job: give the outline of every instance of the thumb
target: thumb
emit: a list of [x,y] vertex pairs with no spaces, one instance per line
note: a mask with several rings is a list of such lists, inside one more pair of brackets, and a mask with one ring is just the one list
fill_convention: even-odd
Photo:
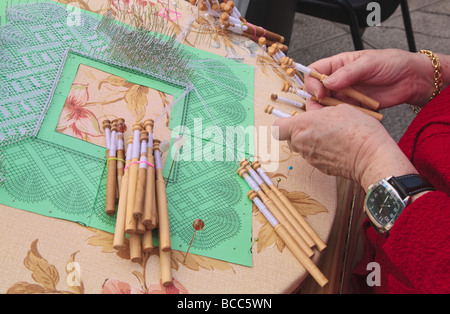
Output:
[[291,139],[291,136],[294,128],[295,122],[296,121],[293,116],[292,118],[282,118],[275,121],[273,125],[272,132],[272,136],[276,139],[280,141],[287,141]]

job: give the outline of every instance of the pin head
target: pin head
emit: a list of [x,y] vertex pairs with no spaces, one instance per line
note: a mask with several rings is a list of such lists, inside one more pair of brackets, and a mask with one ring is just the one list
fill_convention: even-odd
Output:
[[166,140],[165,140],[160,143],[160,151],[163,153],[167,152],[168,150],[169,152],[170,147],[170,143]]
[[205,225],[204,221],[201,219],[196,219],[193,223],[193,227],[196,231],[200,231],[203,230],[203,229]]
[[118,131],[121,133],[125,133],[127,130],[127,126],[124,121],[123,122],[119,122],[118,127]]
[[292,170],[294,168],[291,166],[289,166],[289,170]]

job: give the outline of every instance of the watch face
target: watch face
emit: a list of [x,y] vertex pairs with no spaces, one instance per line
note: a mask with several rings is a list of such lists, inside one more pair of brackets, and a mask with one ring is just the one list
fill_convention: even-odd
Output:
[[368,195],[366,201],[366,207],[372,217],[375,221],[380,227],[384,227],[388,226],[391,222],[395,220],[402,210],[404,209],[405,205],[393,189],[389,186],[379,185],[372,190]]

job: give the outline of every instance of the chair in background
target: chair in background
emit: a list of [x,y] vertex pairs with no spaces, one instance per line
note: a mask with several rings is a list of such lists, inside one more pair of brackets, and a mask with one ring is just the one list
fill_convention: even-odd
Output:
[[[297,0],[297,12],[334,22],[345,24],[350,26],[353,42],[356,50],[363,50],[364,48],[362,37],[365,28],[368,27],[367,22],[367,18],[371,11],[367,9],[368,4],[374,1],[366,0]],[[381,12],[381,16],[380,21],[382,22],[388,19],[395,12],[400,4],[409,48],[410,52],[417,52],[412,25],[407,0],[377,0],[376,2],[380,4]]]

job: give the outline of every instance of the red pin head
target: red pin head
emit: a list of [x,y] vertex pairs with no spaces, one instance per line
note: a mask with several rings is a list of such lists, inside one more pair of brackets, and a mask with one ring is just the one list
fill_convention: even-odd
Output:
[[193,223],[193,227],[196,231],[200,231],[203,230],[203,229],[205,225],[204,221],[201,219],[196,219]]

